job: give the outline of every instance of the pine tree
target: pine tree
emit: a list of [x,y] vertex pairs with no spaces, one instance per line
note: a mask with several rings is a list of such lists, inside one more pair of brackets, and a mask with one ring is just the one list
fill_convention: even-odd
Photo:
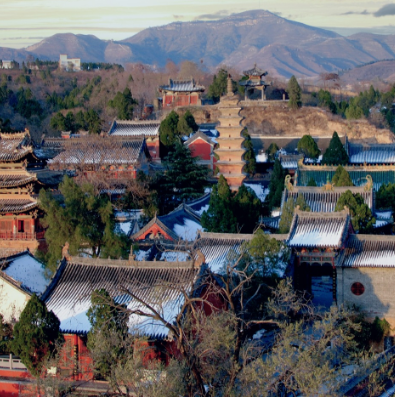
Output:
[[79,186],[70,178],[66,176],[59,186],[63,199],[63,203],[55,198],[50,191],[41,190],[39,195],[40,201],[40,207],[44,210],[45,215],[42,221],[43,226],[47,228],[46,233],[46,239],[48,246],[47,252],[41,253],[50,270],[55,270],[57,262],[61,257],[61,252],[65,242],[69,242],[71,254],[76,254],[83,249],[90,248],[93,255],[117,258],[127,255],[127,239],[115,234],[115,220],[112,205],[107,196],[96,193],[92,185],[86,184]]
[[339,198],[336,204],[335,211],[342,211],[346,205],[350,209],[351,220],[353,227],[356,232],[363,233],[369,233],[371,232],[376,221],[372,213],[367,204],[365,204],[363,197],[359,194],[353,194],[350,190],[346,190]]
[[302,194],[298,194],[297,199],[296,197],[296,202],[291,198],[288,199],[284,205],[282,212],[280,221],[279,226],[279,234],[285,234],[289,233],[294,213],[294,209],[298,206],[301,211],[309,212],[310,208],[305,200],[304,196]]
[[243,133],[243,135],[245,139],[244,144],[245,149],[247,150],[245,154],[244,153],[244,158],[247,162],[244,168],[244,169],[248,174],[253,175],[255,174],[256,170],[256,158],[254,149],[252,141],[250,136],[247,131]]
[[313,138],[309,135],[304,135],[298,142],[297,148],[299,152],[303,153],[306,157],[313,159],[317,159],[320,154],[320,150],[319,150],[317,145]]
[[351,186],[355,186],[354,185],[348,172],[340,165],[339,165],[336,170],[334,175],[332,179],[332,183],[337,187]]
[[91,326],[88,336],[87,345],[93,356],[94,360],[95,369],[102,378],[106,379],[110,376],[112,363],[118,361],[123,352],[122,348],[123,344],[122,341],[125,340],[128,334],[127,315],[124,306],[116,304],[105,289],[100,289],[93,292],[91,298],[91,306],[87,312],[87,316]]
[[197,198],[204,194],[204,190],[207,185],[208,168],[197,163],[197,158],[192,157],[190,150],[185,146],[180,143],[176,143],[173,151],[169,152],[163,163],[166,169],[166,173],[158,180],[158,191],[160,203],[160,207],[164,213],[180,204],[185,200],[189,200]]
[[44,303],[34,294],[33,294],[21,314],[19,320],[14,327],[14,338],[11,344],[11,349],[15,355],[19,356],[24,364],[32,375],[39,376],[41,373],[43,361],[54,353],[58,344],[63,340],[59,330],[60,322],[54,313],[48,311]]
[[113,108],[117,110],[117,115],[118,119],[125,120],[129,120],[133,118],[133,112],[134,106],[138,103],[132,96],[130,89],[126,87],[122,93],[118,91],[113,100],[109,101],[108,105]]
[[284,205],[283,208],[279,224],[279,233],[281,234],[285,234],[289,233],[293,217],[295,206],[294,200],[291,198],[289,198]]
[[257,223],[262,212],[262,204],[260,200],[256,195],[254,191],[244,185],[241,185],[233,199],[233,205],[234,211],[233,211],[237,218],[238,230],[243,233],[253,233],[257,225]]
[[273,162],[275,161],[275,157],[277,153],[279,150],[279,148],[276,143],[272,142],[269,147],[266,151],[266,152],[268,159],[269,162]]
[[188,136],[199,129],[192,114],[188,109],[183,116],[179,118],[178,124],[177,127],[177,131],[180,136]]
[[302,105],[301,97],[302,91],[294,75],[293,75],[288,82],[287,91],[289,98],[288,106],[292,109],[297,109],[301,107]]
[[328,165],[344,165],[348,164],[349,158],[345,149],[344,148],[336,131],[334,131],[333,135],[328,148],[325,152],[322,159],[321,163]]
[[179,141],[179,137],[178,128],[179,116],[173,109],[161,123],[159,128],[160,142],[166,147],[172,147],[175,143]]
[[207,211],[203,212],[201,219],[201,223],[205,231],[221,233],[237,233],[237,219],[233,211],[232,204],[232,193],[226,180],[221,174],[218,180],[218,184],[213,186],[208,209]]
[[273,170],[269,184],[269,193],[265,200],[265,204],[267,207],[269,212],[276,207],[280,207],[281,203],[281,199],[284,188],[284,182],[286,174],[285,171],[281,165],[280,161],[276,158],[274,165]]
[[208,91],[207,97],[213,99],[214,102],[218,102],[221,96],[225,94],[227,89],[227,84],[228,72],[224,69],[220,69],[217,75],[214,75],[212,84],[209,86]]

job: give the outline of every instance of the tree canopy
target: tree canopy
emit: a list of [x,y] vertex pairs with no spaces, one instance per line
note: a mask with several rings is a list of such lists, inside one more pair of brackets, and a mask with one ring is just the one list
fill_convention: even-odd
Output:
[[178,124],[180,119],[178,114],[173,110],[166,117],[161,123],[159,128],[160,142],[166,147],[172,147],[175,143],[180,141],[180,135],[178,129]]
[[268,161],[273,162],[275,161],[275,157],[279,149],[278,145],[274,142],[272,142],[269,146],[267,150],[266,149],[267,158],[268,156]]
[[328,147],[323,156],[321,163],[328,165],[344,165],[348,164],[349,158],[345,149],[336,131],[334,131],[332,138]]
[[381,185],[376,194],[376,208],[379,209],[391,209],[393,213],[394,211],[395,213],[395,183],[390,183]]
[[319,156],[321,152],[318,148],[317,144],[313,138],[309,135],[304,135],[298,142],[297,147],[298,151],[303,154],[307,157],[316,160]]
[[74,181],[66,176],[59,187],[62,197],[61,201],[55,198],[50,191],[40,190],[40,206],[45,213],[42,223],[46,229],[46,240],[48,244],[48,252],[42,254],[45,261],[51,270],[55,270],[57,261],[61,258],[62,248],[67,241],[70,245],[70,254],[76,254],[84,250],[91,255],[117,258],[127,255],[126,239],[114,233],[115,223],[112,205],[107,196],[95,192],[91,184],[86,183],[81,186],[77,185]]
[[220,175],[217,185],[213,186],[208,210],[203,213],[201,220],[202,225],[206,231],[222,233],[235,233],[239,232],[248,233],[252,233],[256,226],[259,216],[262,211],[262,205],[259,199],[252,190],[243,185],[239,189],[237,193],[231,191],[227,182],[223,175]]
[[371,232],[376,221],[371,211],[368,206],[364,201],[362,196],[358,193],[354,195],[350,190],[346,190],[339,198],[336,204],[335,211],[342,211],[346,205],[349,208],[353,227],[356,232],[367,234],[367,233]]
[[117,110],[117,118],[123,120],[131,120],[133,117],[133,112],[134,106],[138,103],[133,97],[130,89],[126,87],[122,93],[118,91],[114,98],[109,101],[108,105],[113,108]]
[[290,79],[287,86],[287,91],[289,99],[288,106],[292,109],[297,109],[301,107],[302,105],[301,97],[302,91],[295,76],[293,75]]
[[253,175],[255,174],[256,170],[256,160],[255,153],[252,141],[250,136],[246,130],[243,134],[243,135],[245,139],[244,143],[243,143],[246,150],[246,153],[244,154],[244,158],[247,162],[244,168],[244,169],[248,174]]
[[214,75],[212,84],[209,86],[207,96],[212,99],[216,102],[218,102],[221,96],[225,94],[227,90],[227,84],[228,72],[224,69],[220,69],[216,75]]
[[269,193],[266,197],[265,201],[265,205],[267,206],[269,212],[274,208],[281,206],[281,201],[282,193],[284,189],[284,182],[286,173],[278,159],[276,159],[274,165],[273,170],[269,184]]
[[93,292],[91,298],[91,306],[87,312],[87,316],[91,326],[91,328],[88,334],[87,346],[93,355],[95,368],[96,372],[104,379],[108,379],[111,374],[111,366],[113,362],[118,361],[119,357],[123,354],[122,345],[122,341],[128,336],[128,328],[127,321],[128,317],[125,313],[125,307],[121,305],[117,305],[104,288]]
[[208,168],[197,163],[198,159],[192,156],[189,148],[180,143],[176,143],[174,147],[165,158],[163,162],[166,172],[158,177],[152,187],[157,193],[158,204],[161,213],[165,213],[173,209],[184,201],[193,199],[203,196],[205,187],[208,185],[207,179],[208,175]]
[[302,194],[298,194],[295,202],[292,198],[288,199],[284,205],[281,216],[279,224],[279,234],[285,234],[289,233],[294,213],[294,209],[298,206],[301,211],[310,211],[310,208],[305,200],[304,196]]
[[30,372],[36,377],[40,375],[42,367],[43,361],[54,353],[58,344],[63,340],[59,329],[60,325],[60,321],[52,311],[48,311],[44,303],[33,293],[21,314],[19,320],[14,327],[14,338],[11,345],[11,349],[15,355],[19,356]]
[[332,179],[332,183],[337,187],[352,186],[354,186],[349,173],[340,165],[339,165],[336,170],[334,175]]

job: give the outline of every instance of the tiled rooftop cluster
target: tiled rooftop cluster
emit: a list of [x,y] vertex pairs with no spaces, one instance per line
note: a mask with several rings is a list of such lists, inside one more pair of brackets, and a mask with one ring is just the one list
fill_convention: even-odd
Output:
[[118,136],[158,136],[160,123],[159,121],[138,121],[118,120],[114,120],[112,124],[108,133],[109,135]]
[[205,87],[197,84],[195,82],[193,79],[185,80],[177,80],[169,79],[169,83],[166,85],[160,86],[160,89],[163,90],[179,92],[200,92],[204,91]]
[[347,209],[340,212],[328,213],[319,213],[303,212],[295,208],[295,211],[288,238],[287,243],[290,247],[331,247],[340,248],[346,239],[350,224],[350,217]]
[[[81,258],[73,257],[68,261],[63,261],[43,297],[49,310],[53,310],[60,320],[62,330],[72,332],[89,332],[90,326],[86,313],[91,304],[91,295],[97,289],[104,288],[117,303],[127,305],[129,310],[147,310],[127,293],[128,291],[150,304],[171,323],[183,302],[182,292],[192,293],[193,286],[197,281],[198,275],[202,269],[193,267],[193,262],[143,262]],[[146,335],[160,337],[167,337],[167,330],[160,323],[142,316],[132,315],[129,320],[129,325],[134,332],[140,332]]]

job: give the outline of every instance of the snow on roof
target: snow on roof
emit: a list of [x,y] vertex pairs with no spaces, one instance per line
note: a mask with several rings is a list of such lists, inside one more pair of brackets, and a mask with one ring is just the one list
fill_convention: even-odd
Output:
[[269,189],[264,186],[260,184],[250,183],[243,183],[245,186],[253,190],[257,196],[260,200],[260,201],[264,202],[266,197],[269,193]]
[[[91,298],[92,292],[98,289],[105,288],[112,298],[119,304],[126,304],[129,310],[146,310],[139,302],[126,295],[124,291],[128,290],[151,305],[169,322],[173,322],[183,301],[183,295],[180,291],[192,292],[192,286],[201,270],[193,267],[193,261],[172,263],[159,261],[153,262],[133,262],[122,260],[111,260],[74,257],[67,261],[63,261],[56,274],[51,284],[44,293],[43,298],[47,305],[48,309],[53,311],[61,322],[61,331],[66,332],[88,332],[91,326],[86,315],[91,305]],[[138,332],[148,336],[163,337],[167,336],[168,331],[162,324],[144,316],[131,315],[128,323],[132,332]]]
[[11,277],[18,282],[22,283],[22,286],[30,291],[39,295],[43,292],[49,283],[49,279],[45,277],[45,269],[42,263],[37,260],[30,253],[26,252],[21,254],[15,255],[15,259],[12,260],[3,271],[7,275]]
[[190,241],[194,240],[197,236],[199,231],[202,230],[202,225],[199,223],[190,219],[185,218],[183,224],[174,224],[173,229],[173,230],[178,236],[179,237],[185,240]]
[[159,135],[160,121],[134,121],[118,120],[114,120],[110,128],[109,135],[122,136],[155,136]]
[[346,248],[343,254],[343,258],[342,267],[395,267],[395,236],[363,235],[353,235],[348,239]]
[[296,208],[289,234],[288,243],[289,247],[340,247],[344,240],[348,231],[348,227],[350,223],[350,218],[346,210],[340,212],[328,213],[320,213],[304,212],[297,209]]

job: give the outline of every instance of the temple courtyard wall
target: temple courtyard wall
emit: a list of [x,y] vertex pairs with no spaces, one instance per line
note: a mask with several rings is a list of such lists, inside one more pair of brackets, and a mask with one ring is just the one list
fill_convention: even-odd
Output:
[[[374,319],[377,315],[380,319],[385,318],[391,325],[393,336],[395,333],[395,305],[394,301],[395,293],[395,269],[378,267],[376,268],[358,267],[360,268],[337,268],[337,301],[338,305],[350,306],[355,305],[361,309],[366,315],[368,319]],[[351,291],[354,283],[358,283],[362,284],[364,291],[361,295],[357,295]]]

